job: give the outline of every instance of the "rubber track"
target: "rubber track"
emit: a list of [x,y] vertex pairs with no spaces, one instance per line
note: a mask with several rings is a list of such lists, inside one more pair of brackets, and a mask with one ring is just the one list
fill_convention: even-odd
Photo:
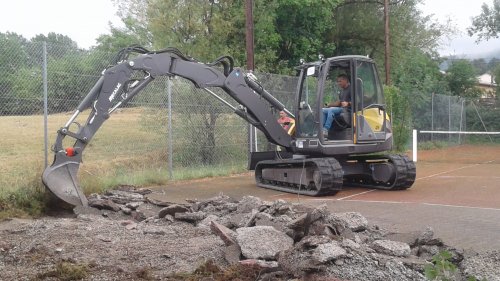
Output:
[[[386,183],[381,183],[373,181],[367,181],[365,176],[359,179],[351,178],[345,185],[360,186],[368,188],[380,189],[387,190],[402,190],[407,189],[411,187],[415,179],[416,175],[416,168],[413,162],[403,155],[393,154],[395,155],[388,155],[375,158],[366,158],[371,160],[378,159],[383,160],[387,160],[394,165],[395,169],[395,174],[393,178],[390,182]],[[361,157],[355,159],[359,160],[362,159]]]
[[261,181],[262,179],[256,175],[256,182],[259,187],[290,193],[312,196],[333,195],[342,189],[343,179],[343,174],[341,164],[334,158],[313,158],[309,159],[301,160],[290,159],[286,159],[278,161],[276,160],[268,160],[259,162],[255,170],[275,167],[278,168],[284,164],[288,164],[294,167],[305,167],[305,169],[309,169],[314,168],[319,170],[321,174],[320,186],[310,187],[309,183],[300,185],[296,184],[290,184],[285,182],[275,181],[271,184],[270,182],[265,183]]
[[404,161],[406,164],[406,180],[405,184],[400,186],[401,187],[397,190],[402,190],[410,188],[413,184],[416,178],[416,168],[415,163],[406,156],[402,156]]

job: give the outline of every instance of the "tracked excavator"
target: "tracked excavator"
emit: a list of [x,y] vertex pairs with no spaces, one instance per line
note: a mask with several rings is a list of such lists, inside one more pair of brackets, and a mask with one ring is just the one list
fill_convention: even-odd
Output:
[[[298,82],[293,110],[288,109],[262,86],[252,73],[233,66],[233,58],[224,55],[211,63],[203,63],[185,55],[175,48],[153,51],[136,46],[123,49],[117,55],[112,65],[103,71],[101,76],[64,126],[58,130],[53,150],[55,154],[53,163],[44,170],[42,177],[43,183],[55,196],[73,206],[88,205],[87,199],[78,183],[77,176],[84,150],[103,123],[121,106],[126,104],[152,81],[159,76],[178,76],[186,79],[232,108],[236,114],[258,129],[278,148],[272,151],[250,152],[248,169],[254,170],[256,186],[275,190],[312,196],[331,195],[349,185],[388,190],[402,190],[412,187],[417,172],[414,163],[404,155],[390,154],[393,141],[391,122],[384,100],[383,91],[374,62],[370,58],[362,56],[341,56],[329,58],[320,57],[318,61],[308,63],[302,62],[297,68]],[[324,104],[331,100],[337,90],[336,79],[341,73],[348,76],[351,87],[351,102],[334,121],[327,136],[322,130]],[[276,111],[284,111],[295,120],[294,130],[287,131],[277,122]],[[71,131],[70,127],[84,110],[90,112],[86,122],[75,131]],[[240,105],[235,107],[214,92],[212,88],[220,88]],[[66,138],[74,145],[65,148],[62,141]]]

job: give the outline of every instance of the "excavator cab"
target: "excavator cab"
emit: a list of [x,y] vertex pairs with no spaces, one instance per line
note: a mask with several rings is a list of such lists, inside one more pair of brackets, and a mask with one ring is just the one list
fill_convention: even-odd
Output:
[[[340,56],[313,63],[305,64],[300,67],[300,76],[298,88],[298,101],[296,117],[297,123],[296,134],[297,142],[300,143],[299,150],[303,150],[309,153],[314,150],[323,155],[344,155],[356,153],[378,152],[390,150],[392,146],[392,131],[389,117],[385,104],[382,88],[374,62],[369,58],[361,56]],[[350,106],[342,108],[342,112],[333,121],[327,136],[323,136],[322,131],[324,120],[322,109],[328,103],[338,100],[341,89],[337,86],[336,80],[339,75],[346,75],[349,79],[349,86],[351,94],[351,101]]]

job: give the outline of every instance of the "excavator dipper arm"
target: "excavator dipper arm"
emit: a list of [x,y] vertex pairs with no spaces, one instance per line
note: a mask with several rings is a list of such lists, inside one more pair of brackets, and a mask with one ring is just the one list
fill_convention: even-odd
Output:
[[[271,106],[279,110],[286,110],[283,105],[263,89],[254,79],[252,75],[248,75],[238,68],[233,69],[231,57],[222,57],[211,64],[200,63],[183,55],[177,50],[172,48],[156,52],[145,51],[133,59],[123,59],[104,71],[100,78],[84,99],[66,124],[59,130],[53,149],[55,153],[54,161],[51,166],[47,167],[42,176],[42,180],[46,187],[59,198],[73,206],[87,205],[87,199],[78,184],[77,177],[79,166],[82,160],[82,152],[100,127],[110,116],[114,110],[128,102],[154,79],[159,76],[179,76],[189,80],[197,87],[205,89],[213,87],[221,88],[241,106],[235,109],[235,113],[262,131],[269,141],[287,149],[291,148],[291,137],[282,128],[269,108]],[[71,132],[70,127],[80,113],[88,108],[92,108],[85,124],[78,127],[78,132]],[[75,139],[73,147],[63,148],[63,140],[66,136]],[[223,66],[223,72],[214,66],[218,64]],[[142,74],[141,78],[136,78],[138,73]]]

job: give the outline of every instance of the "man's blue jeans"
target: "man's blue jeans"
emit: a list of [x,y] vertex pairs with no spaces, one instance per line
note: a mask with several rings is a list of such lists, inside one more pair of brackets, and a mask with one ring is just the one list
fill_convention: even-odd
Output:
[[333,121],[335,117],[341,114],[342,110],[342,108],[340,107],[331,107],[329,108],[322,108],[323,116],[323,129],[324,129],[328,131],[331,127]]

